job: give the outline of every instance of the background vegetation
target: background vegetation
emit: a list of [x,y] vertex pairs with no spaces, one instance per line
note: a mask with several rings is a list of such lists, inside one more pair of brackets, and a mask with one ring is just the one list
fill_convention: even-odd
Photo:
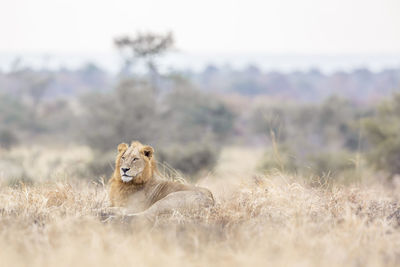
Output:
[[[269,172],[277,170],[287,173],[351,182],[368,173],[391,179],[400,173],[400,140],[398,135],[400,124],[400,69],[393,69],[374,73],[362,68],[349,73],[322,74],[317,70],[301,73],[264,73],[254,65],[242,70],[209,66],[202,72],[159,72],[156,61],[174,48],[174,39],[171,33],[163,34],[142,34],[131,37],[126,35],[115,39],[115,45],[122,58],[121,72],[114,76],[105,72],[93,64],[88,64],[77,70],[39,70],[26,67],[19,61],[15,62],[11,71],[0,73],[0,133],[1,161],[9,162],[14,148],[37,146],[56,149],[71,146],[86,146],[91,155],[92,160],[85,160],[86,176],[96,179],[101,176],[108,177],[111,172],[117,143],[138,140],[156,147],[159,162],[180,171],[182,175],[195,179],[212,171],[219,158],[221,150],[234,145],[264,148],[264,154],[258,162],[258,172]],[[32,176],[27,171],[17,171],[16,179],[30,180]],[[16,169],[24,169],[23,160],[17,156],[12,162]],[[62,160],[54,160],[55,170]]]

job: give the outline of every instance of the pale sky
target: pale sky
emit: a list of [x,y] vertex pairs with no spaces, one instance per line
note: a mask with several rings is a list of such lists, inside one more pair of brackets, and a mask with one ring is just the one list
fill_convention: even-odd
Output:
[[91,0],[0,0],[0,52],[13,52],[24,53],[107,52],[112,51],[112,40],[115,36],[149,30],[156,32],[173,31],[177,41],[176,45],[181,51],[200,52],[240,52],[299,53],[400,53],[400,0],[276,0],[272,1],[238,0],[203,0],[199,1],[179,0],[138,1],[130,0],[115,0],[111,1]]

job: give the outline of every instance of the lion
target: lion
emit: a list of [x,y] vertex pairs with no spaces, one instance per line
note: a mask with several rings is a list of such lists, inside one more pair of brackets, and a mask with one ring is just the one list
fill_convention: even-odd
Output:
[[118,145],[118,154],[116,158],[114,172],[109,182],[110,187],[109,192],[109,197],[112,207],[120,207],[125,208],[129,217],[143,217],[149,220],[154,220],[158,215],[177,211],[182,212],[193,209],[198,210],[207,207],[213,206],[215,202],[213,195],[209,190],[205,188],[173,181],[169,181],[162,177],[158,170],[154,155],[154,150],[151,146],[145,145],[137,141],[133,141],[129,147],[125,142]]

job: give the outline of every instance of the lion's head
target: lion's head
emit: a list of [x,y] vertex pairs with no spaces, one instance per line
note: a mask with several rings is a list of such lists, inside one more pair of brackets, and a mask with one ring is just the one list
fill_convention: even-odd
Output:
[[137,141],[133,141],[129,147],[126,143],[122,143],[118,145],[118,155],[116,161],[116,171],[121,180],[126,183],[141,184],[145,183],[152,178],[156,165],[153,156],[154,151],[152,147],[147,145],[144,145]]

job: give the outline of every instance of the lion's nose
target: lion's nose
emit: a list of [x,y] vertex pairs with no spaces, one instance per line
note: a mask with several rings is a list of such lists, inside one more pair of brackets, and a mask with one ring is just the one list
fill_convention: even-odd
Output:
[[121,168],[121,170],[125,173],[131,169],[129,168]]

